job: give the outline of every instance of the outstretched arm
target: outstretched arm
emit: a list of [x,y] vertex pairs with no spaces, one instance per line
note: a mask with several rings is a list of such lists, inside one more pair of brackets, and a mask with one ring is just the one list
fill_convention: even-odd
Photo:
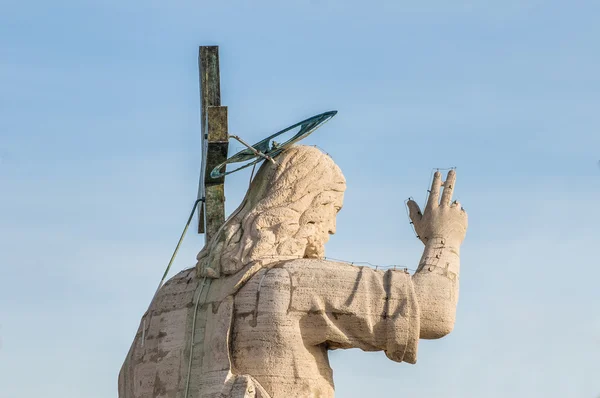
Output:
[[[435,173],[429,198],[423,213],[412,199],[408,201],[410,217],[420,240],[426,245],[416,273],[412,277],[421,313],[421,323],[420,338],[427,339],[436,339],[442,337],[451,332],[454,326],[459,289],[459,270],[460,266],[459,255],[460,246],[465,237],[467,226],[467,214],[457,201],[451,202],[456,176],[455,170],[451,170],[448,174],[446,181],[442,183],[440,172]],[[444,189],[440,200],[440,192],[443,184]]]

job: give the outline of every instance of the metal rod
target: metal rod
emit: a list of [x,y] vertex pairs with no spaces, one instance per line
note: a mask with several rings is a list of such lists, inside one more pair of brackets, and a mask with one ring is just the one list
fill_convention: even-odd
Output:
[[204,198],[200,198],[195,201],[187,222],[182,233],[174,251],[166,269],[160,282],[155,293],[155,297],[162,285],[171,267],[176,256],[190,224],[192,220],[197,207],[199,203],[204,201]]
[[[193,357],[194,337],[195,333],[197,313],[201,296],[207,281],[207,277],[205,276],[202,281],[198,295],[195,300],[194,307],[194,311],[190,341],[190,345],[188,365],[188,370],[187,374],[185,387],[184,398],[188,398],[189,387]],[[209,282],[210,285],[210,279]]]
[[[165,271],[154,294],[152,299],[148,308],[148,316],[151,317],[150,309],[156,297],[166,278],[180,247],[195,213],[197,207],[200,202],[204,202],[205,198],[200,198],[195,201],[191,212],[187,222],[182,233],[174,251]],[[142,339],[141,344],[143,348],[145,341],[146,319],[144,319],[143,322]]]
[[228,135],[229,138],[232,138],[238,141],[249,149],[256,155],[262,157],[267,160],[268,160],[274,164],[276,163],[273,158],[257,150],[253,147],[247,143],[238,136],[234,135]]

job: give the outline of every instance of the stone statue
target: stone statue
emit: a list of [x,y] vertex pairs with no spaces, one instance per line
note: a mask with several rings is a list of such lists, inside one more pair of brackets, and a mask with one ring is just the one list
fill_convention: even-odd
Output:
[[456,175],[451,170],[443,184],[439,171],[435,174],[427,205],[422,213],[415,201],[408,201],[410,217],[425,249],[417,271],[413,276],[402,270],[380,270],[324,260],[324,245],[336,230],[336,215],[342,207],[345,184],[344,176],[329,156],[312,147],[294,146],[278,156],[276,164],[264,161],[241,205],[229,218],[214,237],[198,255],[196,267],[184,270],[172,278],[160,289],[143,318],[119,376],[119,398],[212,398],[223,397],[298,398],[334,396],[333,376],[328,359],[328,349],[360,348],[365,351],[383,351],[391,361],[416,363],[418,339],[435,339],[445,336],[453,329],[458,296],[459,248],[466,234],[467,216],[459,203],[451,201]]

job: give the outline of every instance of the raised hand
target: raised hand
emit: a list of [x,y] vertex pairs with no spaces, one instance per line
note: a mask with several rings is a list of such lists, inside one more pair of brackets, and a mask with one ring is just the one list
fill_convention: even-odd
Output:
[[[442,183],[440,171],[435,172],[430,193],[424,212],[421,211],[417,203],[411,199],[407,203],[409,210],[409,215],[418,236],[421,241],[425,244],[432,238],[440,238],[445,240],[449,246],[458,248],[464,239],[466,232],[468,222],[466,213],[458,201],[451,202],[456,178],[456,171],[449,171],[445,182]],[[443,192],[440,199],[440,190],[443,185]]]

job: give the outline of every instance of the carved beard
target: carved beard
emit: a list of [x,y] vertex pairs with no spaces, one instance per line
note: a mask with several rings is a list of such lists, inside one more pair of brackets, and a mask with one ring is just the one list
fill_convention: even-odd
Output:
[[323,258],[325,254],[325,250],[324,245],[309,241],[306,247],[303,258]]

